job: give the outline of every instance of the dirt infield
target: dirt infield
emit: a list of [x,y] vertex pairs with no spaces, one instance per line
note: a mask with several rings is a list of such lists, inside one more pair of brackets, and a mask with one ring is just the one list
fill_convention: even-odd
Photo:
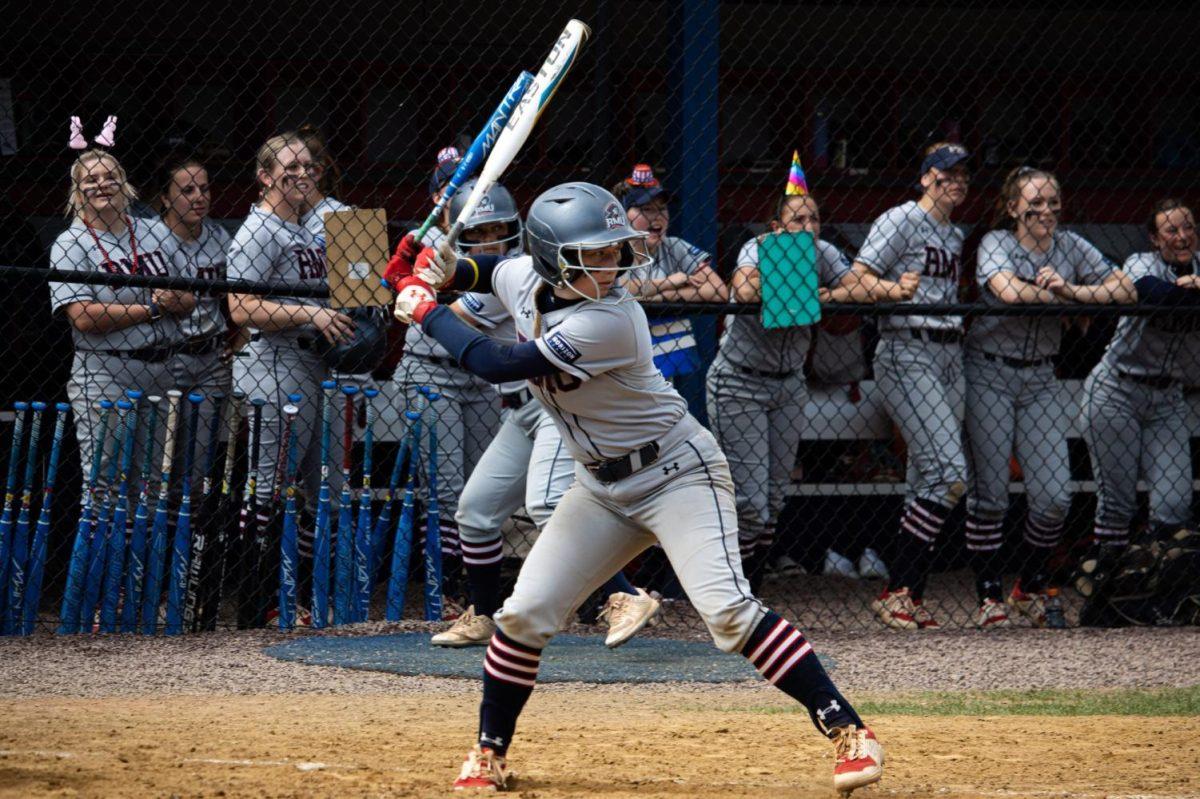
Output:
[[[444,796],[476,729],[477,681],[412,677],[284,662],[262,655],[262,648],[290,637],[260,630],[156,640],[123,636],[0,640],[0,796]],[[1170,716],[1005,715],[954,709],[959,715],[888,715],[900,690],[970,691],[1038,687],[1087,689],[1154,684],[1168,689],[1200,684],[1200,629],[1051,632],[1047,633],[819,636],[820,650],[838,664],[833,676],[855,702],[885,710],[867,717],[889,749],[885,783],[857,797],[1060,797],[1170,799],[1200,796],[1200,711]],[[611,685],[551,684],[534,691],[512,751],[517,796],[542,799],[562,797],[830,797],[831,750],[786,697],[761,682],[723,684]],[[358,634],[386,632],[382,625],[364,625]]]
[[[0,736],[0,794],[11,796],[444,796],[475,725],[475,697],[432,692],[424,696],[332,696],[201,697],[27,700],[0,704],[5,730]],[[757,706],[786,703],[766,690],[757,688],[697,694],[667,689],[641,693],[635,702],[623,701],[622,689],[546,692],[531,699],[512,756],[518,777],[516,797],[830,797],[831,751],[799,713],[743,713],[712,709],[750,700]],[[857,796],[937,797],[1179,797],[1200,795],[1194,764],[1200,761],[1200,718],[1172,719],[1165,723],[1131,717],[1046,717],[931,718],[895,716],[873,721],[889,753],[885,784]]]

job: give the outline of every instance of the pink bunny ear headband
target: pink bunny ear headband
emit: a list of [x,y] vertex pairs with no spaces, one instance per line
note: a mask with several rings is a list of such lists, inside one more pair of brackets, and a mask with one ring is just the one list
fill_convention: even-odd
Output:
[[[117,121],[117,116],[109,115],[106,120],[100,133],[94,139],[95,143],[106,148],[112,148],[115,144],[115,133]],[[79,116],[71,116],[70,121],[70,132],[69,145],[71,149],[78,150],[87,149],[88,145],[83,133],[83,126]]]

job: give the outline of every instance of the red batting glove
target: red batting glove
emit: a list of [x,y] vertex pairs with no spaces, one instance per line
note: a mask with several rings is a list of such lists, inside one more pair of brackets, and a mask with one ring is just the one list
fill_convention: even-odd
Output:
[[401,241],[396,248],[385,269],[384,280],[390,286],[397,287],[402,280],[412,274],[415,261],[423,248],[410,231]]
[[397,297],[394,315],[397,320],[403,322],[410,321],[420,325],[427,313],[437,306],[436,295],[433,289],[423,281],[413,275],[402,280],[396,290]]

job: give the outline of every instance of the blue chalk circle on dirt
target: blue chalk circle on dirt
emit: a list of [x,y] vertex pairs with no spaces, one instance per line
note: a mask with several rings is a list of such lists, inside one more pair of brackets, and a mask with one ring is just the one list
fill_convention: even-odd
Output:
[[[741,656],[719,652],[711,643],[637,637],[616,650],[608,650],[599,636],[559,635],[543,652],[538,682],[637,683],[681,682],[722,683],[761,679],[751,664]],[[306,664],[395,673],[401,675],[480,679],[485,647],[454,649],[431,646],[428,633],[415,632],[373,636],[311,636],[266,648],[265,653],[279,659]],[[829,673],[837,667],[832,658],[819,658]]]

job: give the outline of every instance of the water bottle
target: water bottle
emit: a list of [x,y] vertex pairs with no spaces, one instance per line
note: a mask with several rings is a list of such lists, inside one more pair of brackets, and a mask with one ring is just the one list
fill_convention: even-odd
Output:
[[1048,588],[1047,593],[1046,610],[1045,608],[1047,628],[1062,629],[1067,627],[1065,615],[1061,598],[1059,596],[1057,588]]

